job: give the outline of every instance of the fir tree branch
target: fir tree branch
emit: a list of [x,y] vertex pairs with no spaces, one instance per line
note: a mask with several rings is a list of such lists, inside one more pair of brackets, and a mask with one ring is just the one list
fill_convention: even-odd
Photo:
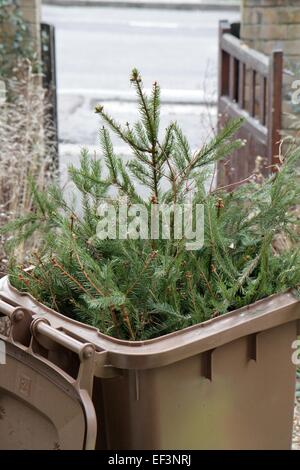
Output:
[[90,297],[92,297],[91,296],[87,289],[85,289],[82,285],[74,276],[67,272],[65,268],[54,258],[52,258],[51,261],[51,263],[54,267],[59,269],[63,276],[65,276],[69,279],[82,291]]

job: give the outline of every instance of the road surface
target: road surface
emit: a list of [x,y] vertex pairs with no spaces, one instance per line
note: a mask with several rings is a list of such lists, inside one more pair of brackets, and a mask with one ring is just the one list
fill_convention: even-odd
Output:
[[78,146],[88,145],[93,149],[98,143],[99,118],[93,113],[93,107],[98,102],[102,102],[111,113],[123,122],[136,120],[135,106],[132,100],[129,81],[130,70],[135,66],[141,71],[146,88],[150,87],[153,81],[157,80],[164,91],[163,97],[162,120],[163,127],[171,120],[177,120],[185,131],[193,148],[201,145],[215,123],[215,108],[202,103],[216,101],[216,91],[218,32],[218,23],[219,19],[238,20],[237,12],[177,11],[138,9],[98,8],[89,7],[71,8],[44,6],[42,10],[43,21],[53,24],[56,29],[58,85],[59,93],[59,124],[62,158],[64,163],[78,154]]
[[209,62],[214,69],[217,63],[217,35],[219,19],[237,19],[237,12],[174,11],[139,9],[97,8],[92,7],[70,8],[43,6],[43,20],[56,25],[57,39],[58,83],[60,88],[97,89],[110,89],[127,90],[129,72],[134,67],[140,68],[146,83],[158,80],[163,88],[198,90],[203,86],[203,81]]

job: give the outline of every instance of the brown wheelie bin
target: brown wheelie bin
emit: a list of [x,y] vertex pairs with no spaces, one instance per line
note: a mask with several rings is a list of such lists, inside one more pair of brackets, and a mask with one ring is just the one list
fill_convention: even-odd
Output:
[[[291,445],[295,389],[296,366],[292,360],[292,346],[299,333],[300,303],[292,292],[272,296],[250,306],[157,339],[141,342],[120,341],[103,335],[96,329],[70,319],[40,304],[28,295],[21,294],[10,286],[8,278],[0,280],[0,312],[11,317],[12,323],[9,345],[46,367],[48,375],[55,374],[73,387],[72,397],[87,413],[97,449],[121,450],[160,449],[289,449]],[[59,395],[49,388],[47,397],[59,408],[65,407]],[[59,441],[59,423],[51,432],[51,443],[55,434],[55,445],[61,448],[72,444]],[[3,398],[3,377],[6,365],[0,367],[0,408]],[[31,381],[31,394],[28,405],[38,391],[38,378]],[[0,422],[0,444],[9,442],[2,437],[7,432]],[[83,406],[80,398],[83,394],[87,400],[91,395],[92,401]],[[23,371],[22,366],[16,362],[10,367]],[[92,409],[97,417],[98,428],[96,432]],[[9,392],[13,398],[16,391],[13,387]],[[10,407],[11,421],[15,419]],[[30,421],[31,415],[27,411],[26,417]],[[36,367],[36,374],[43,373]],[[38,410],[39,404],[33,403]]]

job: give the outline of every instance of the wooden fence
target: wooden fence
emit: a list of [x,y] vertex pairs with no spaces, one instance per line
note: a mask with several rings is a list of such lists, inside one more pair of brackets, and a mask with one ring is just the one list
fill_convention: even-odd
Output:
[[[262,175],[274,170],[279,162],[279,149],[281,122],[281,96],[282,90],[283,56],[282,51],[273,51],[269,57],[248,47],[238,38],[239,32],[239,25],[221,21],[219,28],[219,76],[218,105],[219,127],[223,126],[226,121],[231,118],[244,117],[244,123],[237,137],[245,139],[245,145],[227,160],[219,162],[217,182],[218,186],[234,185],[244,180],[256,171],[261,171]],[[256,167],[260,162],[260,169]]]

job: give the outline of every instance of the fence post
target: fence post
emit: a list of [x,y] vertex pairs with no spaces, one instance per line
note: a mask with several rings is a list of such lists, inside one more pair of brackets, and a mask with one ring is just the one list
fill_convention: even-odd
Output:
[[227,20],[221,20],[219,23],[219,56],[218,79],[218,100],[223,94],[228,94],[229,90],[229,69],[230,65],[229,60],[229,56],[226,52],[222,50],[222,36],[226,33],[231,33],[231,26]]
[[276,171],[276,165],[280,164],[279,151],[281,136],[280,132],[281,130],[282,97],[282,87],[283,65],[283,52],[280,50],[274,50],[270,56],[269,77],[269,90],[268,115],[268,157],[269,161],[272,166],[272,171]]
[[[222,39],[223,35],[227,33],[231,33],[231,27],[230,23],[226,20],[221,20],[219,23],[219,37],[218,68],[218,110],[220,107],[220,100],[221,96],[229,94],[229,85],[230,63],[229,56],[222,48]],[[226,177],[225,173],[225,169],[223,161],[220,161],[217,166],[217,171],[216,182],[217,186],[224,186]],[[220,129],[223,124],[222,119],[218,118],[218,128]]]

